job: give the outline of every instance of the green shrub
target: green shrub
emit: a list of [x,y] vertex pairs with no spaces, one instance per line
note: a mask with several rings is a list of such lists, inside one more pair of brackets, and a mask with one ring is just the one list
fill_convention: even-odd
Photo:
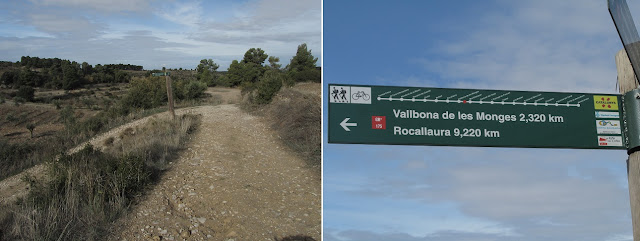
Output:
[[120,83],[124,83],[128,82],[131,78],[126,72],[122,71],[118,71],[115,73],[115,77],[114,79],[115,81]]
[[51,102],[54,104],[55,108],[59,110],[60,108],[61,110],[62,101],[58,99],[56,99]]
[[24,104],[26,101],[27,100],[21,97],[14,97],[13,99],[15,106],[19,106],[20,104]]
[[265,75],[261,77],[255,87],[255,94],[252,99],[252,102],[256,104],[266,104],[270,102],[275,94],[280,90],[284,81],[285,77],[284,75],[278,72],[274,71],[270,71],[265,73]]
[[222,75],[215,79],[214,80],[215,87],[216,86],[231,87],[232,85],[232,84],[229,79],[226,75]]
[[293,87],[295,84],[296,83],[294,79],[287,75],[284,76],[283,84],[284,86],[289,87]]
[[22,143],[11,144],[2,138],[0,141],[0,169],[3,170],[0,174],[0,180],[1,180],[13,174],[17,171],[22,170],[26,166],[31,166],[32,163],[28,163],[29,157],[36,150],[36,146],[32,144],[26,142]]
[[87,107],[85,108],[91,109],[91,108],[95,103],[95,102],[94,98],[88,97],[87,98],[81,99],[81,102]]
[[131,86],[127,94],[121,99],[121,106],[126,107],[147,109],[156,107],[167,103],[166,85],[164,79],[159,77],[147,77],[143,78],[133,78],[131,81]]
[[72,130],[73,126],[75,125],[76,121],[75,113],[70,105],[66,105],[60,112],[60,118],[65,126],[66,129],[69,134]]
[[195,99],[201,97],[207,89],[207,85],[205,83],[198,81],[189,81],[184,87],[183,91],[183,95],[185,99]]
[[82,133],[86,136],[92,136],[98,133],[102,128],[104,126],[109,122],[109,119],[104,112],[100,112],[100,113],[87,119],[84,121],[75,125],[76,131],[76,132],[81,133]]
[[36,126],[36,124],[34,123],[28,123],[26,126],[26,127],[30,132],[30,138],[33,138],[33,132]]
[[102,104],[105,109],[109,108],[110,106],[111,108],[112,102],[112,101],[108,99],[102,99]]
[[8,122],[14,122],[18,120],[13,114],[10,113],[5,116],[5,120]]
[[289,75],[291,79],[292,78],[295,82],[304,82],[309,81],[319,83],[321,82],[321,71],[315,68],[306,68],[300,71],[296,70],[289,71]]

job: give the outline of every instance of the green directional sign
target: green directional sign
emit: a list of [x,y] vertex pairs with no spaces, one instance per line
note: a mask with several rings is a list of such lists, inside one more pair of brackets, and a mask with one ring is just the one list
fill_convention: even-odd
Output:
[[489,90],[429,88],[330,84],[328,94],[329,106],[328,143],[423,145],[512,147],[571,148],[625,149],[621,96],[613,94],[601,94]]
[[157,73],[152,73],[152,76],[166,76],[164,75],[169,76],[170,74],[170,72],[155,72]]

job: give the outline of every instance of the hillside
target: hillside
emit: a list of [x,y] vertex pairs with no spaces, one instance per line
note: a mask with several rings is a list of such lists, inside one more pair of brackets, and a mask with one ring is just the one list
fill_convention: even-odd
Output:
[[[206,91],[221,101],[222,105],[190,107],[177,110],[177,114],[189,113],[203,116],[201,126],[185,147],[162,175],[159,181],[142,195],[126,214],[114,224],[107,239],[132,240],[146,239],[157,240],[174,240],[182,238],[193,240],[207,239],[218,240],[271,240],[288,236],[299,235],[321,240],[321,180],[319,166],[311,167],[303,155],[295,152],[282,141],[280,134],[273,130],[271,120],[266,116],[247,113],[237,106],[241,99],[239,89],[223,88],[210,88]],[[124,136],[134,133],[153,118],[168,118],[167,113],[161,113],[123,125],[89,140],[92,145],[107,151]],[[0,195],[5,205],[9,205],[28,191],[27,183],[20,181],[24,173],[0,181]],[[307,95],[315,95],[312,86],[316,86],[319,94],[320,84],[301,84],[289,90]],[[44,176],[43,165],[38,165],[24,172],[34,176]],[[81,150],[81,145],[70,152]]]

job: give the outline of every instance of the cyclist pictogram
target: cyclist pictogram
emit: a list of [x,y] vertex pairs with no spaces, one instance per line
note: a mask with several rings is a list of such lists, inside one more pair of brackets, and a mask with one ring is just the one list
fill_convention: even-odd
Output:
[[352,94],[352,96],[353,100],[357,100],[361,98],[366,101],[370,99],[370,95],[366,93],[363,91],[357,91],[357,92]]

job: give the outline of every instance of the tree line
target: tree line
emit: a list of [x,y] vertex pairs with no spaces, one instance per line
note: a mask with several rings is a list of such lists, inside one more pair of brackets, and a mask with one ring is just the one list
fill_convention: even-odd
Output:
[[[321,82],[321,71],[316,65],[318,58],[314,57],[305,42],[298,46],[296,54],[283,69],[280,58],[268,55],[265,51],[259,48],[252,48],[246,51],[241,60],[233,60],[225,73],[218,72],[219,65],[211,59],[202,59],[196,69],[196,80],[209,86],[242,87],[243,93],[247,93],[259,103],[268,102],[281,86],[291,86],[298,82],[310,81],[315,82]],[[126,71],[132,70],[137,71],[143,70],[143,66],[127,64],[90,65],[86,62],[80,63],[68,60],[56,58],[44,58],[24,56],[11,69],[3,73],[0,77],[0,84],[16,89],[23,87],[40,87],[52,89],[63,89],[68,90],[80,87],[88,83],[130,83],[131,77]],[[187,86],[196,89],[202,89],[202,84],[194,85]]]
[[128,82],[131,77],[124,70],[142,70],[143,66],[127,64],[110,64],[104,65],[98,64],[94,67],[86,62],[80,63],[64,59],[54,58],[45,58],[22,56],[20,61],[13,65],[21,68],[15,68],[5,72],[0,77],[0,84],[13,88],[20,88],[21,86],[36,87],[41,87],[53,89],[63,89],[68,90],[77,88],[87,83],[121,83]]
[[[305,42],[298,46],[296,54],[284,68],[281,68],[280,59],[274,56],[270,56],[263,50],[259,48],[252,48],[245,52],[242,60],[233,60],[225,74],[221,74],[216,71],[220,67],[211,59],[202,59],[196,69],[198,80],[205,82],[209,86],[214,86],[241,87],[243,92],[249,94],[250,100],[258,104],[268,103],[272,97],[283,85],[287,86],[291,86],[298,82],[310,81],[319,83],[321,80],[321,71],[316,65],[318,58],[314,57]],[[268,60],[268,64],[264,63]]]
[[[251,88],[262,77],[267,73],[281,73],[286,80],[292,83],[305,81],[320,82],[321,77],[319,68],[316,65],[318,58],[315,58],[307,47],[306,43],[299,45],[296,54],[285,68],[281,68],[280,58],[267,55],[264,50],[257,48],[252,48],[246,51],[242,60],[233,60],[225,74],[217,72],[219,65],[215,63],[212,59],[202,59],[196,69],[197,73],[197,78],[211,86],[221,85],[220,86]],[[264,63],[268,60],[268,64]]]

